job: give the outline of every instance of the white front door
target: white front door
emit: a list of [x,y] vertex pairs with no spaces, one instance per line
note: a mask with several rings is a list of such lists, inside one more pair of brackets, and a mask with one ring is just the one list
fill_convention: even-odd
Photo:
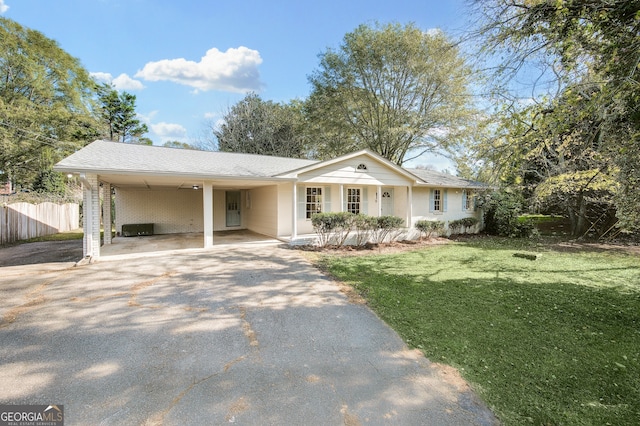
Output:
[[240,200],[241,200],[239,191],[226,191],[226,227],[236,227],[241,225],[241,211]]
[[393,191],[393,188],[383,188],[382,191],[381,216],[387,216],[394,215]]

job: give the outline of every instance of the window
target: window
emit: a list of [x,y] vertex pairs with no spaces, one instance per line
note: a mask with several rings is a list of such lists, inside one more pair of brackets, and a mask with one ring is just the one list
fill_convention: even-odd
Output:
[[442,213],[447,212],[447,197],[448,189],[437,189],[435,188],[430,190],[429,201],[429,212],[438,214]]
[[463,193],[463,210],[472,210],[474,207],[474,196],[473,192],[468,190],[464,190]]
[[360,188],[347,188],[347,205],[346,211],[351,213],[358,214],[360,213],[361,205],[361,192]]
[[440,189],[434,189],[433,192],[433,210],[436,212],[441,212],[442,210],[442,194]]
[[362,163],[361,163],[357,165],[356,171],[363,172],[367,171],[368,169],[366,164]]
[[306,218],[310,219],[313,214],[322,212],[322,187],[306,187]]

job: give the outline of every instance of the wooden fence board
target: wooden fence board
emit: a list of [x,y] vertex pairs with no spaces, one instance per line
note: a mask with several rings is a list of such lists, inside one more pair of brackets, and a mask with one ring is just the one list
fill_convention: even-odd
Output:
[[22,202],[0,206],[0,244],[4,244],[51,234],[79,229],[79,205],[75,203],[59,204],[47,202],[36,205]]

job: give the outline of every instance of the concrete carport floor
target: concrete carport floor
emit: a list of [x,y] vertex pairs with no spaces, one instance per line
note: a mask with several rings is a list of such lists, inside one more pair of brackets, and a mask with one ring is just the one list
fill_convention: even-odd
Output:
[[308,264],[297,251],[275,244],[216,248],[161,256],[98,262],[76,268],[68,264],[38,269],[36,265],[1,268],[0,295],[3,299],[0,328],[0,401],[6,404],[62,404],[68,424],[135,425],[192,425],[233,423],[255,425],[393,424],[414,425],[490,425],[498,422],[463,382],[405,346],[394,331],[381,322],[366,306],[350,303],[338,286]]

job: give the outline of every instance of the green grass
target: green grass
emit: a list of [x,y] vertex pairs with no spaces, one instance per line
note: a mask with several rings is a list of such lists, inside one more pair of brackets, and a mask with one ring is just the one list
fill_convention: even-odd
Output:
[[0,248],[4,248],[11,247],[23,244],[36,242],[55,241],[62,241],[77,240],[82,239],[84,235],[82,231],[71,231],[69,232],[64,232],[37,237],[25,240],[20,240],[15,242],[4,244],[0,244]]
[[[373,310],[402,336],[409,346],[421,349],[429,359],[457,367],[504,424],[625,425],[640,424],[640,260],[637,255],[607,252],[558,252],[524,242],[503,239],[483,238],[399,254],[352,257],[325,256],[321,260],[322,266],[339,279],[350,284],[366,299]],[[513,257],[516,252],[539,253],[540,257],[534,261]]]

